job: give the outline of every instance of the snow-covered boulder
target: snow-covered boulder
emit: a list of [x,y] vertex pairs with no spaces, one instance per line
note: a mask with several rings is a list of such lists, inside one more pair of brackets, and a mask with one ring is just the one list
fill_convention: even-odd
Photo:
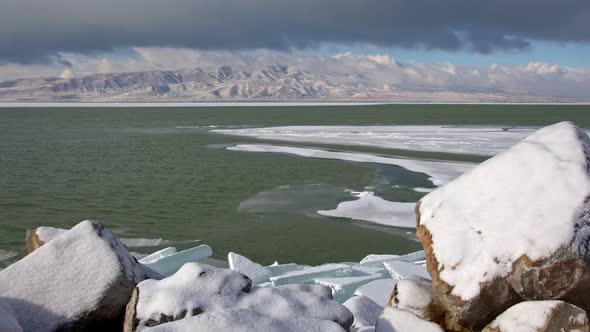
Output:
[[374,326],[380,314],[383,310],[383,307],[379,305],[367,297],[365,296],[354,296],[349,299],[342,304],[349,309],[352,313],[354,317],[353,327],[358,328],[364,326]]
[[125,305],[128,301],[136,284],[145,278],[145,274],[123,244],[106,228],[100,222],[87,220],[80,223],[70,230],[54,239],[0,272],[0,298],[9,305],[23,330],[30,331],[83,330],[91,327],[95,329],[105,326],[120,324]]
[[333,296],[331,288],[327,286],[319,285],[297,284],[293,284],[289,285],[278,286],[277,288],[284,288],[291,289],[312,294],[319,297],[327,299],[333,299]]
[[474,169],[422,198],[417,206],[417,234],[427,253],[427,267],[436,290],[441,293],[448,312],[459,325],[469,328],[481,328],[510,306],[523,300],[562,299],[590,310],[590,297],[586,295],[590,289],[590,252],[588,245],[590,238],[590,140],[586,134],[570,122],[562,122],[539,130],[508,150],[482,163]]
[[293,286],[260,288],[251,288],[251,280],[247,277],[238,272],[197,263],[187,263],[176,273],[170,277],[160,280],[146,280],[137,285],[136,294],[127,307],[125,331],[143,330],[144,328],[203,314],[232,309],[246,309],[264,315],[282,319],[302,318],[334,321],[344,328],[348,329],[352,323],[353,318],[351,313],[343,306],[327,298],[316,294],[325,294],[325,290],[310,287],[300,290]]
[[435,295],[430,281],[419,277],[413,277],[411,278],[398,281],[394,289],[391,297],[388,306],[404,310],[411,312],[424,319],[433,322],[440,323],[444,316],[444,309]]
[[554,331],[569,332],[588,332],[589,330],[587,313],[584,310],[576,306],[560,301],[530,301],[526,302],[522,302],[510,308],[500,315],[491,323],[483,329],[483,332],[550,332]]
[[146,332],[192,332],[196,331],[219,332],[233,331],[248,332],[299,332],[303,331],[316,332],[343,332],[344,330],[341,326],[331,321],[324,320],[310,319],[304,317],[296,318],[278,318],[261,314],[255,311],[244,309],[231,309],[227,310],[215,311],[168,323],[143,330]]
[[410,312],[396,308],[386,307],[379,317],[375,326],[375,332],[445,332],[439,325],[425,320]]
[[228,258],[229,268],[235,271],[237,271],[249,277],[252,281],[253,285],[257,285],[268,281],[272,275],[272,273],[262,265],[258,264],[243,256],[233,252],[228,252]]

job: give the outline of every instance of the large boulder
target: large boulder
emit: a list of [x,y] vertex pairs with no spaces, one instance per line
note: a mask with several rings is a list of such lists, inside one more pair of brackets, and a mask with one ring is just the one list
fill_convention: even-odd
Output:
[[377,320],[375,327],[375,332],[445,332],[439,325],[425,320],[410,312],[396,308],[386,307]]
[[0,331],[5,332],[23,332],[22,328],[18,322],[14,313],[11,307],[0,297]]
[[590,140],[586,134],[570,122],[562,122],[539,130],[508,150],[484,162],[474,169],[421,199],[416,208],[417,220],[417,235],[426,250],[428,272],[432,278],[434,287],[447,311],[449,330],[480,329],[509,307],[523,300],[561,299],[590,310],[590,249]]
[[197,263],[187,263],[180,270],[170,277],[160,280],[146,280],[138,284],[131,301],[128,305],[124,331],[129,332],[156,326],[172,321],[190,318],[204,314],[233,309],[243,309],[278,319],[292,319],[301,318],[334,321],[347,330],[351,325],[354,318],[348,309],[327,297],[325,288],[311,287],[300,288],[287,286],[283,287],[251,288],[252,283],[249,278],[238,272]]
[[59,228],[49,227],[42,226],[37,228],[29,229],[26,231],[25,240],[25,255],[27,255],[34,251],[46,243],[58,236],[64,234],[68,230]]
[[588,332],[589,330],[587,313],[584,310],[576,306],[560,301],[529,301],[522,302],[508,309],[482,330],[485,332],[550,332],[554,331],[567,332]]
[[136,284],[145,279],[145,275],[136,260],[129,253],[126,248],[110,231],[97,221],[83,221],[67,232],[54,239],[0,272],[0,296],[10,308],[24,331],[54,331],[58,330],[79,331],[102,331],[119,327],[125,307]]

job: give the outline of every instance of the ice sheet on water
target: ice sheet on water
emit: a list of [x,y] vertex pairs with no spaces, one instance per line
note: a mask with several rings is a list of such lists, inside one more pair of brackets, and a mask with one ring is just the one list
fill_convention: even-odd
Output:
[[483,155],[495,155],[521,140],[533,132],[533,128],[519,128],[448,126],[287,126],[285,127],[247,128],[224,130],[215,130],[215,132],[233,135],[253,137],[264,139],[299,142],[330,144],[371,146],[384,148]]
[[270,278],[274,286],[277,286],[289,284],[300,284],[313,283],[316,278],[330,277],[335,278],[351,276],[352,274],[352,270],[351,266],[344,264],[327,264],[323,265],[312,267],[301,270],[292,271],[282,275],[274,276]]
[[210,246],[204,244],[199,246],[178,252],[164,257],[151,263],[142,264],[164,276],[170,276],[180,269],[185,263],[192,262],[197,262],[212,255],[212,250]]
[[321,210],[317,211],[320,215],[343,218],[368,221],[389,226],[408,228],[415,228],[416,224],[415,220],[414,211],[416,203],[412,202],[411,203],[391,202],[374,195],[374,193],[369,191],[359,192],[354,195],[359,199],[352,201],[346,201],[338,204],[336,208],[332,210]]
[[14,257],[18,256],[18,253],[14,251],[10,250],[0,250],[0,263],[8,260]]
[[409,253],[401,256],[393,257],[388,257],[388,255],[382,255],[382,258],[377,258],[377,255],[370,255],[366,257],[373,256],[372,259],[365,261],[361,261],[361,265],[366,266],[380,267],[384,267],[383,263],[386,262],[396,261],[403,262],[415,262],[425,260],[426,256],[425,257],[425,252],[422,250],[415,252]]
[[306,266],[300,265],[294,263],[280,264],[276,262],[272,265],[266,266],[266,269],[270,271],[272,275],[272,276],[276,276],[284,274],[292,271],[301,270],[310,266]]
[[366,256],[360,261],[360,264],[363,264],[376,261],[383,261],[391,259],[400,257],[399,255],[387,254],[370,254]]
[[353,295],[357,288],[363,285],[375,280],[385,278],[380,274],[367,274],[363,276],[346,277],[338,278],[318,278],[314,279],[314,282],[320,285],[326,286],[331,288],[334,300],[342,303],[347,300]]

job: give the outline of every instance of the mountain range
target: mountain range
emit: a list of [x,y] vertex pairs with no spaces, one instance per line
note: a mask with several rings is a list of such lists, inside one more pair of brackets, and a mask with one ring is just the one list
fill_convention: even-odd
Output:
[[563,102],[559,98],[488,89],[476,89],[472,91],[428,88],[406,88],[392,84],[377,84],[361,75],[333,75],[312,72],[285,65],[269,65],[256,69],[245,69],[228,66],[216,66],[177,70],[156,70],[139,72],[98,74],[80,77],[64,77],[26,78],[0,82],[0,102],[45,102],[49,101],[102,102],[200,102],[229,101],[378,101],[433,102]]

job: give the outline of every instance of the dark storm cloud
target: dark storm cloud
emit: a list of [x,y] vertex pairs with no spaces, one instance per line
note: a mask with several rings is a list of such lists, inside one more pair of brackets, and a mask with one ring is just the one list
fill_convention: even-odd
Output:
[[560,42],[590,42],[590,0],[507,0],[489,1],[465,0],[209,0],[0,0],[0,61],[37,62],[55,58],[56,52],[71,52],[88,53],[132,46],[162,46],[234,50],[260,48],[281,49],[312,47],[322,43],[366,43],[382,46],[452,50],[466,49],[481,53],[489,53],[498,50],[519,50],[528,48],[530,39]]

